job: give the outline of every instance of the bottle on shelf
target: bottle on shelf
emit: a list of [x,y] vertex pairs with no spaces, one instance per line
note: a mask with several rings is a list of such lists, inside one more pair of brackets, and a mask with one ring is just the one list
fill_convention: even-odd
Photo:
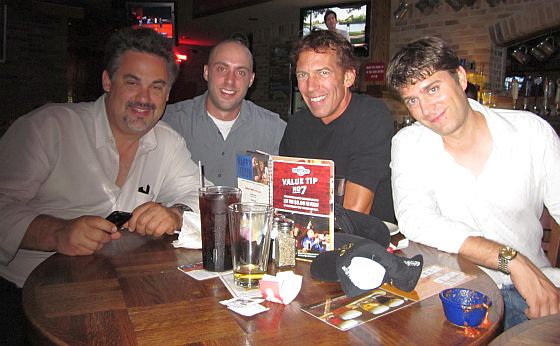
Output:
[[516,106],[518,98],[519,92],[519,83],[515,77],[513,77],[512,80],[511,89],[511,93],[513,101],[513,109],[514,109],[518,108]]
[[551,112],[551,111],[548,105],[548,98],[550,97],[550,93],[552,88],[552,84],[549,81],[548,77],[545,77],[543,85],[543,109],[541,114],[544,118],[550,116]]
[[529,111],[528,100],[531,95],[533,82],[531,76],[526,76],[524,82],[524,88],[523,86],[524,91],[523,110]]
[[534,89],[533,93],[534,97],[534,100],[533,113],[537,115],[542,116],[544,111],[539,107],[539,96],[543,95],[544,94],[543,89],[543,78],[542,76],[538,76],[533,78]]

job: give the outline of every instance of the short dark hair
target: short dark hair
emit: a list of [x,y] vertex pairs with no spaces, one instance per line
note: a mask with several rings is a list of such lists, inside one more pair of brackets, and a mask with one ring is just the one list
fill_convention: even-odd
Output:
[[416,83],[429,77],[439,71],[448,71],[453,77],[457,79],[457,69],[460,65],[460,60],[454,52],[446,42],[440,38],[436,37],[423,37],[408,44],[394,54],[387,67],[386,78],[389,88],[397,92],[399,88]]
[[325,12],[324,17],[324,22],[326,22],[328,16],[332,14],[333,16],[334,14],[335,19],[338,20],[337,17],[337,13],[332,10],[329,9]]
[[357,66],[352,45],[340,34],[328,30],[314,29],[306,36],[298,41],[292,52],[291,56],[293,64],[296,66],[300,55],[303,51],[312,50],[317,53],[324,53],[329,50],[336,51],[337,63],[342,67],[344,71],[351,70],[357,71]]
[[127,27],[116,31],[109,39],[105,48],[104,67],[111,79],[120,65],[120,59],[123,54],[129,50],[142,53],[149,53],[165,59],[167,64],[167,69],[170,81],[170,87],[176,79],[178,72],[178,66],[176,61],[172,43],[166,38],[152,29],[146,28],[141,28],[135,29],[131,27]]

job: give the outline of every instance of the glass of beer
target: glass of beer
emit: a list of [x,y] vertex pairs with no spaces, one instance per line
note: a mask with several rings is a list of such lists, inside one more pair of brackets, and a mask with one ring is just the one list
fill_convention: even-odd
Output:
[[272,225],[274,207],[267,204],[251,203],[236,203],[229,206],[228,210],[231,241],[231,248],[234,276],[234,280],[238,286],[249,288],[253,288],[258,287],[259,281],[267,271],[270,246],[270,236]]
[[230,204],[241,202],[241,192],[239,188],[224,186],[207,186],[199,189],[199,204],[201,223],[202,250],[203,268],[209,271],[221,272],[232,269],[232,263],[230,238],[228,223],[227,209]]

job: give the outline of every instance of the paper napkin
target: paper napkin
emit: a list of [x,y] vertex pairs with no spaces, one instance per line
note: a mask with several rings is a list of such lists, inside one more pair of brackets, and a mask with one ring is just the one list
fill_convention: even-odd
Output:
[[181,247],[191,249],[202,249],[201,232],[200,215],[194,212],[188,211],[183,213],[183,222],[182,226],[181,231],[175,233],[179,233],[178,239],[172,242],[173,246],[176,248]]
[[265,274],[259,283],[260,290],[263,297],[269,301],[286,305],[295,299],[301,289],[302,281],[302,276],[294,274],[292,271],[286,271],[284,272],[280,272],[275,276]]

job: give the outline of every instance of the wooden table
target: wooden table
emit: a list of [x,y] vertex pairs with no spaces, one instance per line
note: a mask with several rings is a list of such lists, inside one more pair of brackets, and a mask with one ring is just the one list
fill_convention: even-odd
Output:
[[517,325],[509,329],[497,337],[491,344],[492,346],[507,345],[556,345],[560,344],[560,314],[556,314],[541,318],[527,321]]
[[217,302],[232,297],[219,279],[197,281],[176,269],[178,265],[201,261],[200,250],[174,249],[170,243],[175,237],[155,239],[125,232],[122,238],[109,244],[95,255],[76,257],[55,254],[33,270],[23,289],[23,302],[25,311],[32,328],[30,336],[36,344],[51,343],[77,345],[175,345],[191,343],[241,345],[305,344],[320,345],[398,344],[454,345],[487,343],[500,331],[503,308],[503,302],[499,291],[491,279],[470,262],[425,246],[412,243],[405,251],[406,256],[423,253],[426,265],[440,263],[478,276],[461,286],[477,289],[489,295],[493,302],[489,317],[492,325],[477,338],[465,338],[461,329],[445,321],[440,301],[437,295],[347,331],[341,331],[300,310],[304,306],[341,294],[340,284],[319,282],[310,277],[308,262],[298,262],[295,272],[304,276],[301,292],[293,302],[287,306],[265,302],[270,311],[250,317],[244,317],[229,310]]

